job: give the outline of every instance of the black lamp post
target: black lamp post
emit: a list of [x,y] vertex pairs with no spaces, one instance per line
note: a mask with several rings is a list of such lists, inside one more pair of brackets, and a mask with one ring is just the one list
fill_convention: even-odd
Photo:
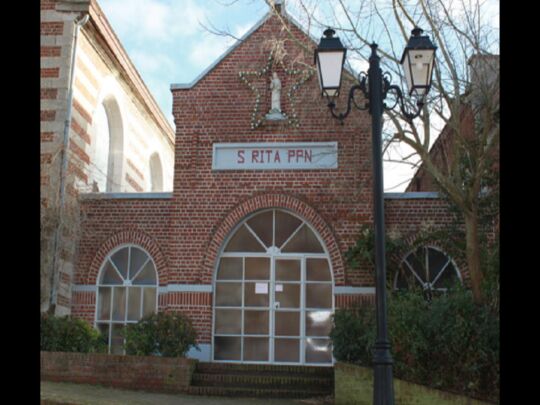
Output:
[[[417,101],[415,111],[408,111],[405,106],[401,89],[397,86],[390,84],[390,73],[382,73],[376,44],[372,43],[368,74],[361,73],[358,78],[360,83],[351,87],[348,98],[347,110],[343,113],[336,114],[334,100],[339,94],[342,72],[346,51],[338,37],[334,37],[335,31],[331,29],[325,30],[315,54],[322,94],[328,98],[331,114],[343,124],[343,120],[350,112],[352,104],[359,110],[368,110],[372,117],[372,150],[374,181],[375,262],[376,266],[376,303],[377,335],[373,356],[374,378],[374,405],[394,405],[394,400],[392,367],[393,363],[387,331],[386,308],[386,276],[382,155],[382,115],[384,110],[393,109],[398,103],[405,118],[410,121],[419,115],[424,104],[424,98],[430,88],[436,48],[427,36],[422,36],[421,28],[414,28],[401,60],[409,90],[409,95],[416,97]],[[358,105],[354,98],[354,93],[361,90],[368,102],[362,106]],[[395,92],[396,100],[392,107],[387,107],[384,101],[389,92]]]

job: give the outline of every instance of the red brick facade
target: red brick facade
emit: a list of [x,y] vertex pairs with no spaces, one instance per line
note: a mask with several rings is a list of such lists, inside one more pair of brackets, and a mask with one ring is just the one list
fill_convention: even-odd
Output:
[[[331,116],[321,95],[315,74],[297,90],[295,107],[300,125],[294,128],[286,121],[266,122],[252,130],[250,118],[255,105],[255,95],[239,78],[239,71],[255,71],[264,67],[269,56],[268,39],[284,40],[286,55],[284,62],[286,66],[296,60],[295,68],[304,69],[306,64],[313,68],[313,44],[295,24],[290,26],[294,36],[311,48],[305,52],[286,36],[277,18],[271,17],[191,87],[172,88],[173,110],[176,126],[174,190],[172,195],[121,198],[106,196],[82,199],[83,230],[75,276],[75,286],[95,286],[100,267],[108,252],[125,243],[137,244],[146,249],[156,262],[160,288],[158,310],[185,311],[193,320],[199,332],[199,343],[210,343],[212,322],[212,282],[218,256],[225,240],[238,223],[248,215],[265,208],[279,208],[290,211],[306,220],[321,237],[330,258],[335,287],[343,288],[335,296],[335,307],[347,306],[357,302],[372,302],[374,281],[371,269],[349,269],[343,255],[355,242],[362,225],[372,223],[372,179],[370,117],[367,112],[353,111],[343,126]],[[246,170],[212,171],[213,143],[251,143],[284,142],[338,142],[338,169],[296,170]],[[426,219],[442,224],[449,221],[444,202],[434,199],[420,200],[393,200],[387,202],[387,225],[405,229],[417,228]],[[80,292],[73,295],[73,314],[92,320],[95,295]],[[276,70],[282,81],[282,109],[287,114],[292,108],[287,93],[296,80],[278,66]],[[269,74],[253,81],[261,93],[261,112],[270,110]],[[205,291],[166,291],[170,285],[209,286]],[[345,97],[341,97],[337,107],[343,110]],[[350,86],[352,80],[346,80],[345,89]]]

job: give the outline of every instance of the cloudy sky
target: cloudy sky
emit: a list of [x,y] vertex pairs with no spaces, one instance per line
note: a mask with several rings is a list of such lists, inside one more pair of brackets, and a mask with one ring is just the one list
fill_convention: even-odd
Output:
[[[268,12],[268,7],[263,0],[97,0],[131,59],[173,128],[171,83],[190,83],[236,41],[232,37],[213,35],[202,26],[211,27],[232,33],[235,37],[240,37]],[[415,170],[407,165],[385,163],[385,190],[390,191],[403,191]],[[302,13],[297,0],[287,0],[287,10],[302,23]],[[488,12],[498,16],[498,0],[486,0]],[[358,71],[365,70],[366,62],[360,61],[352,61],[353,68]],[[321,36],[320,30],[312,29],[312,34],[316,37]],[[317,5],[317,1],[306,0],[307,4]],[[316,10],[320,14],[328,11]],[[319,15],[320,20],[324,20],[324,16]],[[493,23],[498,26],[498,19]]]

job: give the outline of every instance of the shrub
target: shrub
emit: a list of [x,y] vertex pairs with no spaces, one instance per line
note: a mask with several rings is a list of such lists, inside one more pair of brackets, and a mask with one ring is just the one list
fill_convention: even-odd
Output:
[[334,327],[331,332],[330,336],[333,342],[333,352],[336,359],[343,361],[355,363],[366,366],[371,365],[371,351],[375,338],[375,330],[373,326],[375,325],[375,312],[371,310],[366,310],[363,308],[354,308],[346,310],[336,310],[334,317]]
[[[388,328],[392,346],[392,354],[394,361],[394,375],[399,378],[421,384],[478,398],[497,401],[499,396],[500,367],[499,360],[499,317],[488,305],[478,305],[474,303],[470,292],[460,288],[445,295],[436,297],[429,303],[416,291],[396,293],[388,297]],[[348,310],[337,310],[334,319],[335,325],[331,335],[334,346],[334,355],[337,360],[352,362],[366,366],[372,364],[372,349],[375,339],[376,330],[375,319],[375,308],[371,306],[364,306]]]
[[45,351],[70,352],[80,352],[84,353],[99,352],[106,352],[106,343],[100,332],[91,327],[88,323],[83,320],[68,316],[60,317],[52,316],[42,312],[40,324],[40,350]]
[[137,355],[160,355],[166,357],[183,357],[191,347],[195,347],[199,350],[196,344],[196,339],[197,335],[190,319],[181,313],[158,313],[141,319],[138,323],[128,325],[124,331],[125,339],[125,346],[126,354]]

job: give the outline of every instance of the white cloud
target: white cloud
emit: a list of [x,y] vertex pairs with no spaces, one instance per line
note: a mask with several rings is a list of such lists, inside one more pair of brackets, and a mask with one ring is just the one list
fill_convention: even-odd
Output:
[[198,44],[190,50],[188,57],[190,62],[199,68],[206,68],[228,49],[230,41],[226,38],[208,33],[198,40]]
[[[203,35],[199,36],[197,46],[193,47],[189,53],[189,59],[191,63],[202,69],[206,68],[220,57],[228,49],[237,42],[235,39],[229,36],[220,36],[205,32]],[[234,27],[230,32],[235,38],[240,38],[254,26],[254,21],[246,24],[240,24]]]
[[199,28],[199,21],[204,21],[208,11],[207,7],[201,7],[200,3],[190,0],[104,0],[100,3],[109,20],[114,22],[114,28],[120,37],[129,38],[138,41],[147,41],[152,40],[165,42],[178,41],[178,37],[195,35]]

